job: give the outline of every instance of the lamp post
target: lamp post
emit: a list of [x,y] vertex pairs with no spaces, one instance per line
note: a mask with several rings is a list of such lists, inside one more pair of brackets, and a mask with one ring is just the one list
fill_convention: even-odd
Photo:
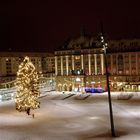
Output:
[[110,112],[110,117],[111,131],[112,136],[115,137],[115,131],[114,127],[113,114],[112,107],[111,96],[110,92],[109,79],[108,66],[106,53],[107,43],[105,43],[104,38],[102,33],[100,37],[101,37],[100,40],[101,38],[101,43],[103,47],[104,57],[105,62],[106,74],[107,87],[108,93],[109,108]]

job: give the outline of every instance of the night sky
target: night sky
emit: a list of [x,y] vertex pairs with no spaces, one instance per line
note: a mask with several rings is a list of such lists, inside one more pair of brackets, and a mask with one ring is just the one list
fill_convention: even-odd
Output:
[[11,0],[6,0],[0,4],[0,51],[41,51],[52,52],[56,48],[63,44],[67,39],[75,37],[79,35],[83,26],[88,34],[97,35],[100,31],[100,22],[104,23],[103,24],[105,32],[109,39],[128,38],[140,38],[140,2],[134,0],[130,2],[131,1],[125,0],[117,0],[115,3],[115,0],[69,0],[19,0],[15,1]]

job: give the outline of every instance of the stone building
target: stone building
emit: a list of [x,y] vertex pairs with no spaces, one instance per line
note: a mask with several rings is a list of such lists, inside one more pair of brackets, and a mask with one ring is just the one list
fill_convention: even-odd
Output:
[[[54,54],[50,53],[24,52],[0,52],[0,83],[4,83],[15,79],[17,70],[18,70],[18,66],[22,61],[25,56],[29,56],[31,60],[35,66],[39,74],[43,75],[45,77],[52,77],[56,82],[56,90],[61,91],[76,91],[85,92],[85,88],[97,88],[101,89],[106,90],[106,74],[104,56],[104,52],[103,47],[99,38],[99,36],[96,37],[88,35],[82,34],[80,36],[67,40],[64,44],[54,51]],[[117,40],[108,40],[107,57],[110,86],[111,91],[140,91],[140,39],[119,39]]]
[[[104,57],[103,48],[98,37],[89,36],[89,35],[82,34],[81,36],[67,41],[55,51],[55,64],[56,86],[56,90],[61,91],[79,91],[84,92],[86,87],[97,88],[101,88],[106,91],[106,74],[104,61]],[[108,70],[109,74],[110,86],[111,90],[116,91],[140,91],[140,39],[128,39],[126,40],[122,39],[117,40],[109,40],[108,43],[107,54]]]
[[1,52],[0,55],[0,83],[4,83],[10,81],[15,80],[16,74],[17,73],[19,64],[23,61],[24,57],[27,56],[31,59],[32,62],[35,66],[39,74],[44,76],[45,77],[50,77],[50,76],[54,77],[54,73],[55,69],[54,64],[54,55],[50,53],[46,53],[28,52]]

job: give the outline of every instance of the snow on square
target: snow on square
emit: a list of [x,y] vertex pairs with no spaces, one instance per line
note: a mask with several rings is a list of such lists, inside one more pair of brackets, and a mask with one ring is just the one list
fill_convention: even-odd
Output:
[[[4,101],[0,102],[0,140],[102,140],[106,139],[129,140],[140,140],[140,107],[139,109],[140,101],[140,93],[129,93],[111,92],[114,121],[115,132],[117,137],[113,138],[111,135],[109,112],[108,98],[107,93],[95,94],[86,94],[89,95],[85,100],[86,95],[84,94],[74,95],[67,98],[68,94],[74,94],[72,93],[63,93],[52,91],[54,92],[48,92],[44,93],[40,99],[41,104],[39,108],[35,110],[31,110],[31,114],[35,114],[33,119],[32,115],[27,115],[26,112],[18,112],[15,108],[15,104],[14,100]],[[130,96],[131,94],[131,98],[126,98],[126,96]]]

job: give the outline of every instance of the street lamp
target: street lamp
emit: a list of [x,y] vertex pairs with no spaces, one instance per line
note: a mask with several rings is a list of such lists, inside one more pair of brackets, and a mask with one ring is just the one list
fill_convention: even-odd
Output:
[[115,131],[114,127],[113,114],[112,107],[111,96],[110,92],[109,79],[108,66],[106,53],[107,43],[105,43],[104,39],[103,34],[101,34],[100,39],[101,39],[101,43],[103,47],[104,57],[105,62],[106,74],[107,87],[108,93],[108,98],[109,104],[110,116],[111,130],[112,136],[115,137]]

